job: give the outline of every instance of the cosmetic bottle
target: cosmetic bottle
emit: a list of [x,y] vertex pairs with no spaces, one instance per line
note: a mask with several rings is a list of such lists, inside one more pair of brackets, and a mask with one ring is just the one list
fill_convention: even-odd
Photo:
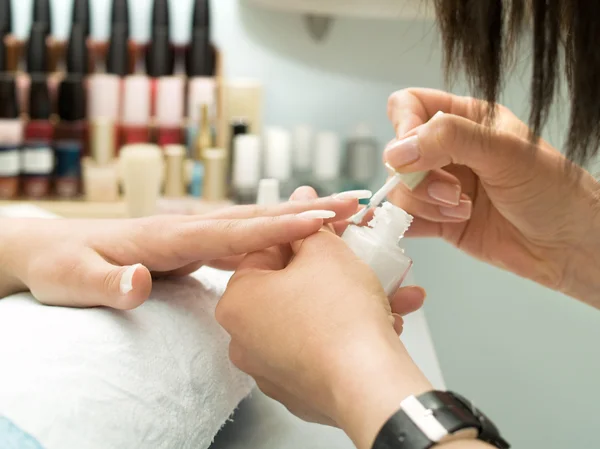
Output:
[[379,279],[387,295],[391,296],[395,294],[406,276],[412,264],[411,259],[407,257],[399,244],[405,233],[411,225],[413,218],[403,210],[387,202],[380,207],[376,209],[374,217],[367,227],[361,227],[351,224],[341,237],[347,243],[354,253],[371,267]]
[[263,89],[259,81],[238,79],[224,82],[221,90],[222,106],[222,113],[220,119],[219,140],[218,145],[228,145],[231,141],[231,132],[230,123],[237,117],[244,117],[248,120],[249,126],[249,133],[258,135],[262,134],[262,123]]
[[146,56],[146,63],[147,73],[151,80],[151,112],[153,115],[156,108],[157,85],[160,78],[173,76],[174,70],[174,57],[173,48],[170,41],[169,32],[167,27],[160,27],[152,29],[152,38]]
[[380,152],[377,142],[367,125],[359,125],[350,139],[347,144],[347,153],[344,173],[346,184],[343,190],[361,190],[368,189],[377,176],[378,167],[381,159]]
[[163,154],[158,146],[150,144],[135,144],[126,146],[121,149],[119,160],[119,171],[122,177],[122,184],[129,217],[136,218],[153,215],[156,211],[157,202],[162,186],[164,174],[164,165]]
[[260,137],[256,135],[244,134],[237,136],[234,140],[234,151],[232,181],[233,190],[232,195],[235,202],[239,204],[252,204],[256,201],[258,187],[261,177],[261,144]]
[[166,168],[164,196],[170,198],[177,198],[185,196],[184,168],[186,149],[184,145],[167,145],[164,149]]
[[23,42],[18,40],[13,34],[13,25],[11,0],[0,0],[0,33],[6,49],[5,62],[5,66],[4,70],[14,72],[18,70],[19,63],[23,46]]
[[264,148],[265,154],[264,169],[265,177],[269,179],[276,179],[279,183],[281,195],[285,197],[290,196],[293,190],[293,186],[291,177],[292,165],[292,141],[290,133],[283,128],[269,127],[265,130],[265,144]]
[[205,171],[203,193],[203,198],[208,201],[215,202],[225,201],[227,196],[227,151],[222,148],[209,148],[204,151],[203,159]]
[[29,95],[29,116],[30,120],[25,127],[25,139],[22,162],[22,185],[25,196],[32,198],[42,198],[50,195],[52,175],[54,168],[54,153],[52,147],[54,136],[54,127],[51,120],[52,112],[52,103],[49,92],[47,76],[43,74],[32,74]]
[[13,199],[18,195],[19,191],[20,157],[20,149],[23,139],[23,124],[19,117],[19,112],[15,79],[12,74],[6,73],[0,73],[0,199]]
[[81,158],[88,155],[86,145],[87,139],[86,100],[83,77],[79,75],[67,75],[60,84],[58,95],[58,114],[60,120],[56,127],[54,146],[56,163],[55,178],[55,186],[57,195],[64,198],[71,198],[79,195],[81,180]]
[[333,132],[321,132],[316,135],[315,150],[313,156],[313,186],[317,191],[320,196],[327,196],[341,191],[342,187],[341,172],[342,150],[341,143],[338,135]]
[[[137,62],[137,57],[138,49],[136,43],[130,39],[130,25],[129,2],[128,0],[113,0],[111,7],[111,17],[110,21],[111,25],[111,36],[115,36],[115,33],[124,34],[124,42],[122,37],[116,38],[112,37],[111,41],[118,41],[122,49],[128,53],[125,60],[127,61],[126,72],[122,76],[135,73]],[[109,47],[103,50],[106,55],[110,53],[110,40],[109,42]]]
[[27,114],[29,110],[29,91],[31,83],[31,74],[45,74],[48,69],[48,52],[47,43],[48,39],[47,34],[47,24],[39,23],[33,23],[31,29],[28,41],[26,47],[26,73],[22,72],[18,73],[16,78],[17,82],[20,110]]
[[133,75],[125,78],[124,84],[123,106],[121,128],[121,144],[127,144],[146,143],[150,142],[150,129],[149,125],[150,121],[150,79],[144,75]]
[[186,65],[186,74],[191,78],[199,77],[208,78],[214,77],[216,57],[214,49],[211,43],[210,34],[210,13],[208,0],[196,0],[194,4],[190,42],[185,55]]
[[162,146],[182,143],[182,129],[184,105],[185,87],[185,81],[183,77],[177,76],[158,78],[156,90],[156,113],[155,117],[156,131],[156,141],[158,145]]
[[[68,73],[93,73],[95,65],[95,57],[94,44],[90,38],[91,23],[89,0],[74,0],[72,10],[72,21],[71,36],[69,44],[71,46],[71,41],[74,37],[73,32],[76,28],[76,38],[80,46],[85,47],[85,54],[80,50],[76,53],[82,53],[82,58],[79,63],[87,67],[85,70],[74,70],[68,69]],[[69,63],[67,58],[67,64]]]
[[256,204],[260,206],[270,206],[279,204],[281,201],[280,185],[278,179],[262,179],[259,183],[257,196],[256,199]]
[[206,105],[208,109],[208,116],[209,124],[214,120],[215,114],[216,92],[216,84],[214,78],[190,78],[188,82],[188,105],[187,105],[189,125],[188,124],[187,135],[188,152],[189,157],[195,157],[197,146],[197,140],[199,131],[202,125],[202,108]]
[[194,158],[199,161],[203,160],[203,156],[205,149],[213,147],[213,138],[211,124],[210,125],[209,107],[206,103],[200,107],[200,124],[196,138],[194,150]]
[[293,131],[293,174],[296,181],[299,185],[302,185],[309,182],[311,177],[311,168],[313,153],[313,141],[314,133],[312,127],[305,125],[297,125]]
[[113,202],[119,200],[119,187],[118,172],[115,160],[115,145],[117,130],[116,123],[108,118],[97,118],[90,124],[90,149],[91,157],[85,157],[82,163],[83,167],[83,183],[86,200],[92,202]]
[[229,148],[228,175],[228,181],[230,184],[232,179],[233,173],[233,169],[235,162],[235,142],[237,137],[243,135],[248,134],[249,130],[249,125],[246,119],[241,117],[238,117],[233,120],[231,124],[231,140]]
[[[32,17],[32,24],[44,25],[47,37],[52,40],[52,16],[50,0],[34,0],[33,4]],[[43,71],[50,71],[49,67],[45,67]]]
[[91,71],[90,59],[88,49],[86,42],[86,37],[84,29],[81,24],[75,23],[72,26],[67,48],[66,65],[66,69],[67,73],[76,75],[85,76]]

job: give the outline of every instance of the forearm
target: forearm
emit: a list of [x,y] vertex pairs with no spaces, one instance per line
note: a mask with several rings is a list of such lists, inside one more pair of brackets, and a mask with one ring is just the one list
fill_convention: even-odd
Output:
[[26,287],[19,276],[16,268],[18,264],[19,251],[18,226],[17,220],[11,219],[0,219],[0,298],[22,291],[26,290]]

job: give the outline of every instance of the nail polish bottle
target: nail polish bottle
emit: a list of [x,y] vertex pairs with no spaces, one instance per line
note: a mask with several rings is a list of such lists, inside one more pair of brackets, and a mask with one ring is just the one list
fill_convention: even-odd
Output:
[[[33,4],[32,19],[32,24],[39,24],[45,26],[46,30],[46,34],[49,39],[51,39],[52,33],[52,14],[50,0],[34,0]],[[49,70],[47,66],[44,71]]]
[[210,148],[205,150],[203,159],[205,170],[203,194],[203,198],[208,201],[215,202],[225,201],[227,197],[227,150],[220,148]]
[[86,76],[91,70],[90,60],[84,27],[78,23],[74,23],[72,26],[67,48],[66,67],[68,73],[82,76]]
[[171,198],[177,198],[185,196],[184,169],[186,150],[185,146],[181,145],[168,145],[164,148],[166,169],[164,196]]
[[262,179],[259,183],[257,196],[256,199],[256,204],[260,206],[272,206],[281,203],[281,199],[280,186],[279,181],[275,179]]
[[23,46],[23,42],[16,38],[13,34],[13,25],[11,0],[0,0],[0,35],[4,43],[6,49],[5,62],[5,70],[7,71],[14,72],[18,70]]
[[18,195],[19,191],[20,157],[20,149],[23,139],[23,124],[19,117],[19,111],[17,98],[16,83],[14,77],[8,73],[0,73],[0,199],[13,199]]
[[379,279],[387,295],[391,296],[395,294],[405,278],[412,264],[411,259],[407,257],[403,250],[399,245],[400,241],[412,223],[413,218],[403,210],[386,202],[381,207],[376,209],[374,217],[367,227],[361,227],[351,224],[341,237],[358,256],[371,267]]
[[159,79],[163,77],[169,77],[173,75],[174,69],[174,55],[172,46],[170,41],[169,32],[167,27],[161,27],[152,29],[152,38],[146,56],[146,61],[147,73],[151,80],[151,111],[153,115],[156,108],[157,84]]
[[136,218],[153,215],[156,211],[157,201],[160,193],[164,175],[164,165],[163,154],[158,146],[150,144],[127,145],[121,149],[119,160],[120,172],[122,176],[122,184],[128,211],[129,217]]
[[51,120],[52,112],[52,103],[49,92],[47,76],[43,74],[32,74],[29,95],[29,116],[30,120],[25,127],[25,141],[23,150],[22,167],[23,193],[29,198],[41,198],[50,196],[52,175],[54,168],[54,153],[52,147],[52,143],[54,139],[54,127]]
[[196,0],[194,4],[192,27],[190,42],[185,54],[186,66],[186,72],[189,78],[194,78],[198,77],[205,78],[212,78],[215,74],[216,57],[214,48],[211,43],[210,32],[210,17],[209,4],[208,0]]
[[345,168],[344,172],[346,183],[343,191],[368,189],[376,178],[381,159],[380,152],[377,142],[367,125],[359,125],[350,139],[347,144],[347,151]]
[[216,90],[215,78],[190,78],[188,82],[188,106],[187,104],[188,116],[187,143],[188,145],[189,157],[195,157],[198,134],[202,124],[202,109],[205,104],[208,109],[208,117],[209,123],[212,122],[215,116]]
[[299,125],[294,128],[293,135],[293,173],[295,179],[300,186],[310,182],[311,174],[311,167],[313,155],[314,133],[312,127],[305,125]]
[[253,204],[257,196],[257,190],[261,177],[261,144],[260,137],[256,135],[243,134],[238,136],[234,140],[234,159],[232,179],[233,190],[232,195],[235,202],[239,204]]
[[150,142],[150,79],[144,75],[133,75],[125,78],[124,83],[123,107],[121,129],[121,140],[122,144],[127,144],[146,143]]
[[170,77],[163,77],[158,79],[156,90],[156,114],[155,119],[157,136],[156,141],[158,145],[163,146],[171,144],[182,144],[182,125],[183,121],[185,81],[183,77],[172,76]]
[[58,96],[58,114],[60,120],[55,129],[55,139],[54,146],[56,163],[55,178],[55,186],[57,195],[64,198],[71,198],[76,196],[80,193],[81,173],[81,158],[88,155],[86,146],[87,138],[86,105],[86,100],[84,84],[84,77],[77,75],[67,75],[60,84]]
[[313,160],[313,186],[317,191],[320,196],[327,196],[342,191],[341,171],[342,153],[342,149],[339,136],[333,132],[319,132],[316,137],[315,148]]
[[229,170],[228,175],[228,182],[231,182],[233,174],[233,169],[235,162],[235,141],[237,137],[243,135],[248,134],[249,130],[249,125],[246,119],[241,117],[238,117],[233,120],[231,124],[231,140],[229,148],[229,157],[228,166]]
[[[115,34],[115,30],[123,30],[118,33],[125,33],[125,39],[123,48],[127,53],[127,63],[126,74],[131,74],[135,73],[137,62],[137,55],[138,51],[136,43],[130,39],[130,25],[129,4],[128,0],[113,0],[111,7],[111,34]],[[121,42],[120,37],[118,42]]]
[[119,187],[118,172],[115,160],[115,145],[117,132],[116,123],[108,118],[97,118],[90,124],[90,147],[91,157],[84,158],[82,163],[83,169],[83,183],[86,200],[92,202],[113,202],[119,200]]
[[291,177],[292,165],[292,141],[290,133],[283,128],[269,127],[265,131],[265,155],[264,172],[266,178],[278,180],[280,187],[281,194],[285,197],[290,196],[293,190],[293,185]]
[[[72,15],[72,28],[71,35],[73,32],[73,27],[81,28],[82,41],[79,43],[85,47],[85,59],[81,59],[81,64],[86,64],[87,68],[85,73],[93,73],[95,70],[95,62],[96,56],[94,43],[90,37],[91,25],[91,17],[90,13],[89,0],[73,0]],[[69,70],[70,73],[80,73],[72,70]]]
[[48,39],[47,32],[47,25],[43,23],[33,23],[31,29],[29,39],[26,46],[26,73],[21,72],[17,74],[17,82],[20,108],[23,113],[28,113],[29,109],[29,91],[31,83],[31,74],[46,74],[48,67],[48,54],[47,43]]

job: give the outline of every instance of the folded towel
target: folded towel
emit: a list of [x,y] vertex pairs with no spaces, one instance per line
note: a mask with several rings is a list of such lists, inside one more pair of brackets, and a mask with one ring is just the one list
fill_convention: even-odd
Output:
[[[42,306],[29,294],[14,295],[0,300],[0,417],[37,440],[46,449],[139,449],[203,449],[209,447],[214,437],[233,411],[254,386],[253,381],[234,367],[228,359],[229,336],[214,319],[215,307],[225,288],[229,274],[204,268],[191,277],[156,282],[150,300],[135,311],[123,312],[100,308],[84,310]],[[33,209],[6,208],[0,213],[9,216],[52,216]],[[0,431],[0,447],[4,447],[2,437]]]

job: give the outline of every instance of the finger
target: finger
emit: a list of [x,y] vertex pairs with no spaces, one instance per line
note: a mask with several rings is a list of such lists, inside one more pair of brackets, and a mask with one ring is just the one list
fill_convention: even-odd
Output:
[[152,271],[153,276],[158,277],[164,277],[168,276],[179,277],[184,277],[189,275],[199,270],[204,264],[204,263],[200,261],[198,262],[194,262],[183,267],[173,270],[164,272]]
[[290,197],[290,201],[309,201],[318,199],[319,197],[315,189],[311,187],[307,186],[303,186],[296,189]]
[[390,202],[412,215],[432,222],[451,223],[457,223],[471,219],[473,208],[472,200],[465,195],[462,195],[457,206],[445,205],[440,206],[427,203],[405,193],[401,188],[392,192],[389,196]]
[[414,217],[413,222],[411,226],[405,235],[408,238],[413,238],[434,237],[439,238],[443,236],[443,223],[429,221],[419,217]]
[[401,315],[397,314],[393,314],[392,316],[393,320],[393,326],[395,331],[398,336],[401,336],[403,332],[404,321]]
[[444,170],[435,170],[430,172],[427,176],[415,189],[411,190],[404,183],[400,183],[396,188],[396,193],[404,196],[408,196],[425,203],[440,206],[455,207],[460,204],[462,189],[461,183],[458,178]]
[[512,135],[479,125],[464,118],[448,115],[443,115],[437,117],[420,127],[416,135],[403,140],[386,149],[384,157],[387,162],[401,172],[427,171],[442,168],[451,164],[463,165],[470,168],[486,183],[510,185],[511,179],[515,182],[530,173],[535,154],[534,147],[529,142]]
[[245,257],[238,267],[236,275],[241,275],[248,271],[276,271],[284,269],[287,265],[292,255],[292,251],[290,245],[282,245],[279,247],[274,247],[248,254]]
[[245,255],[241,255],[239,256],[234,256],[226,258],[214,260],[207,263],[206,265],[219,270],[226,271],[233,271],[237,270],[240,264],[244,260]]
[[401,316],[405,316],[422,308],[423,305],[426,298],[426,293],[423,288],[415,286],[410,286],[399,289],[390,301],[392,312]]

